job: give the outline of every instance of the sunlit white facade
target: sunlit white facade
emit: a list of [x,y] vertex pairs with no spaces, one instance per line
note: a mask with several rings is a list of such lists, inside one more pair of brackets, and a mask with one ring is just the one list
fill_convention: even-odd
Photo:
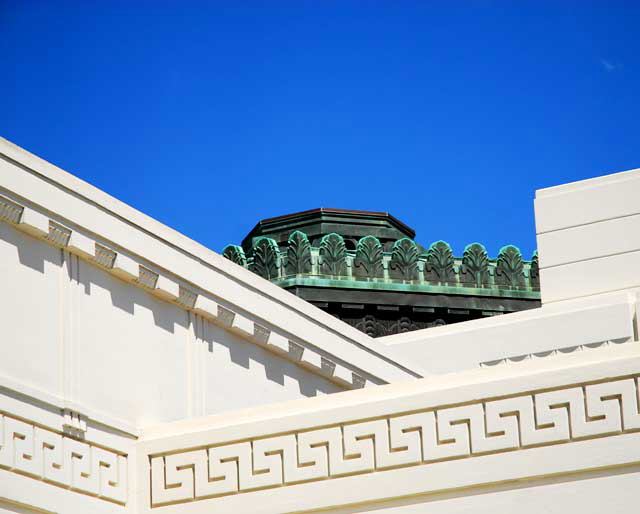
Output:
[[0,362],[0,512],[123,513],[277,513],[319,510],[330,512],[439,513],[637,512],[640,496],[640,352],[637,311],[640,276],[640,169],[538,191],[535,202],[543,307],[529,311],[374,339],[24,150],[0,140],[0,263],[2,352]]

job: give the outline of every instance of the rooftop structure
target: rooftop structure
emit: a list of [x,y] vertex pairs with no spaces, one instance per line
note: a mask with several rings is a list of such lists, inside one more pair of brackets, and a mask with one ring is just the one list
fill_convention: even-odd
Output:
[[[609,514],[637,512],[640,477],[640,291],[637,271],[640,258],[640,169],[538,191],[535,203],[543,303],[540,308],[374,339],[290,293],[60,169],[0,138],[0,258],[2,358],[0,362],[0,513],[182,514],[225,513],[280,514],[296,512],[428,513]],[[354,249],[344,249],[342,261],[328,252],[347,236],[317,233],[307,246],[299,228],[276,245],[276,235],[258,235],[245,266],[254,267],[264,246],[280,275],[295,261],[341,285],[356,281],[421,287],[431,284],[433,268],[454,270],[438,279],[454,290],[525,293],[536,273],[505,250],[498,259],[474,268],[468,254],[446,268],[416,252],[417,279],[399,278],[398,248],[419,246],[403,236],[381,251],[382,275],[363,276],[357,248],[368,236],[360,236]],[[341,261],[343,276],[322,267]],[[518,280],[505,286],[506,275]]]
[[320,208],[262,220],[249,232],[240,245],[228,245],[222,253],[225,257],[310,302],[373,337],[377,337],[523,310],[540,306],[537,251],[528,262],[523,259],[520,250],[511,244],[503,247],[495,259],[490,259],[482,243],[469,243],[461,257],[454,256],[450,246],[445,241],[436,241],[426,248],[415,241],[415,230],[388,213]]
[[286,249],[290,235],[297,230],[306,234],[312,246],[318,247],[324,235],[335,232],[341,235],[344,239],[345,245],[348,250],[355,250],[358,242],[361,238],[370,235],[376,237],[383,246],[384,251],[391,251],[394,242],[404,237],[411,239],[415,238],[415,231],[404,223],[388,213],[382,212],[324,208],[319,208],[260,220],[243,240],[242,246],[246,254],[250,254],[255,240],[261,237],[271,237],[282,248]]

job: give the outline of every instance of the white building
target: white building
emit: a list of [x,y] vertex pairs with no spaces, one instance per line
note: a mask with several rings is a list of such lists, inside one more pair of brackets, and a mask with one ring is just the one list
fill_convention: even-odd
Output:
[[538,191],[535,200],[543,307],[529,311],[373,339],[28,152],[0,140],[0,285],[2,289],[2,357],[0,361],[0,512],[123,513],[274,513],[311,511],[405,513],[636,513],[640,507],[640,349],[637,324],[640,271],[640,169]]

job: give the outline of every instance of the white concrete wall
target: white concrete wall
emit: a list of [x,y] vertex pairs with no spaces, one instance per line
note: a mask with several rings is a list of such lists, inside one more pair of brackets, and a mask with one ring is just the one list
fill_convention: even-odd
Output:
[[194,514],[215,511],[264,513],[301,512],[314,509],[339,512],[432,512],[513,512],[519,502],[535,499],[535,505],[523,505],[520,512],[601,512],[635,512],[640,460],[640,352],[635,344],[608,347],[600,352],[578,352],[561,358],[525,362],[521,366],[488,368],[288,403],[269,409],[264,408],[145,429],[138,446],[138,508],[143,512]]
[[[367,384],[378,384],[420,377],[419,371],[413,370],[410,363],[403,363],[368,336],[299,298],[124,204],[88,184],[0,138],[0,218],[21,230],[33,234],[86,260],[109,268],[111,273],[149,290],[158,297],[198,313],[291,360],[346,387],[361,387]],[[113,257],[107,265],[100,252],[106,249]],[[288,341],[295,343],[295,351],[289,351]]]
[[39,512],[32,509],[27,506],[22,506],[11,502],[0,500],[0,513],[25,514],[31,514]]
[[[0,282],[5,293],[2,305],[2,357],[0,361],[0,497],[50,512],[118,512],[135,508],[130,500],[134,486],[134,442],[141,426],[338,391],[344,388],[225,329],[196,314],[164,300],[60,248],[21,232],[11,224],[0,223]],[[111,479],[113,455],[122,455],[124,469],[117,479],[125,490],[123,504],[95,497],[104,493],[99,484]],[[67,425],[63,409],[69,409],[82,418],[81,431]],[[29,512],[20,507],[0,504],[0,512]],[[54,465],[60,466],[62,478],[58,477]]]
[[573,352],[588,351],[599,351],[607,346],[637,342],[634,320],[636,316],[637,303],[635,289],[623,292],[613,293],[550,304],[537,309],[417,331],[380,338],[380,342],[386,345],[404,359],[410,359],[422,368],[427,374],[440,374],[473,369],[481,366],[504,365],[516,365],[525,360],[550,359]]
[[60,370],[58,340],[62,331],[62,320],[60,314],[61,251],[57,248],[24,235],[5,223],[0,223],[0,280],[4,294],[2,305],[2,325],[3,357],[0,361],[3,375],[15,380],[20,380],[34,387],[54,394],[63,392],[59,374]]
[[401,378],[413,378],[419,375],[373,347],[371,339],[269,283],[9,143],[0,140],[0,285],[4,293],[0,308],[2,315],[2,357],[0,361],[0,503],[0,509],[15,511],[33,508],[40,512],[136,512],[134,469],[137,437],[143,426],[336,392]]
[[8,382],[35,388],[77,404],[79,410],[96,411],[136,427],[239,408],[342,390],[339,386],[247,341],[173,304],[159,299],[140,288],[123,281],[69,253],[33,238],[4,223],[0,227],[0,279],[10,299],[3,307],[3,337],[6,349],[0,363],[0,373]]
[[51,395],[31,396],[7,389],[4,380],[0,391],[0,499],[6,503],[0,506],[10,511],[16,504],[23,509],[32,508],[40,512],[94,512],[99,513],[134,512],[134,506],[130,500],[135,488],[135,436],[85,417],[74,419],[56,404]]
[[[26,152],[0,140],[0,285],[3,289],[0,376],[0,512],[122,513],[289,512],[322,509],[334,512],[602,512],[635,512],[640,473],[640,345],[638,341],[638,291],[632,272],[605,274],[611,263],[593,234],[579,244],[595,241],[593,249],[563,260],[562,236],[547,244],[543,287],[551,291],[542,309],[374,340]],[[577,219],[587,230],[609,220],[635,218],[633,203],[620,186],[633,190],[637,173],[540,195],[541,235],[572,231]],[[576,215],[584,190],[602,188],[590,201],[617,202],[619,207],[598,207],[591,219]],[[583,284],[574,264],[589,261],[600,273],[597,280]],[[621,256],[637,252],[621,231],[612,240]],[[553,226],[554,218],[564,216],[564,224]]]
[[525,359],[548,358],[574,351],[588,351],[609,345],[638,341],[633,319],[637,317],[640,286],[640,239],[637,235],[640,221],[640,170],[633,170],[537,191],[535,203],[538,250],[540,262],[541,293],[543,304],[541,308],[497,317],[380,338],[378,341],[386,345],[400,357],[414,362],[427,373],[444,373],[469,369],[479,366],[517,363]]
[[546,303],[640,286],[640,277],[636,271],[640,266],[640,204],[638,200],[640,193],[640,169],[623,172],[537,191],[535,203],[537,237],[539,254],[542,301]]
[[636,510],[638,495],[637,488],[640,481],[640,465],[614,471],[588,472],[575,477],[565,477],[530,480],[522,484],[507,484],[457,492],[427,495],[354,507],[338,508],[327,511],[336,514],[350,514],[370,512],[385,514],[473,514],[481,513],[562,514],[579,512],[583,514],[634,514]]

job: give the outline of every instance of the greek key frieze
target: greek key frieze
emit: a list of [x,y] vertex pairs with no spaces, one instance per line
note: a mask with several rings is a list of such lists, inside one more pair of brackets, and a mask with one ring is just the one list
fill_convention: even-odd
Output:
[[84,441],[72,438],[16,418],[0,413],[0,468],[4,469],[55,485],[122,504],[126,504],[127,490],[127,457]]
[[573,441],[640,430],[640,386],[636,377],[525,394],[506,398],[489,399],[469,404],[432,409],[408,414],[390,414],[381,419],[350,422],[334,426],[258,438],[253,440],[151,456],[150,461],[152,506],[191,501],[273,487],[279,487],[309,481],[331,479],[354,474],[381,472],[397,467],[416,466],[451,459],[469,458],[484,454],[519,450],[544,445],[569,443]]

